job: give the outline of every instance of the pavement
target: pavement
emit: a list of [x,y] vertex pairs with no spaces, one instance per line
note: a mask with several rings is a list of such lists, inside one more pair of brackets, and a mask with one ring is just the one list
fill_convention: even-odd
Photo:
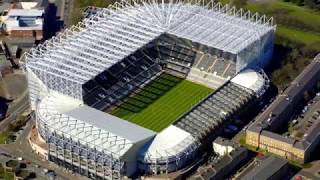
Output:
[[[37,177],[36,179],[48,179],[44,172],[44,169],[52,170],[57,175],[55,179],[60,180],[70,180],[68,179],[77,180],[88,179],[88,178],[72,173],[64,168],[60,167],[53,163],[43,159],[35,153],[33,151],[28,141],[29,134],[33,125],[36,123],[32,118],[31,120],[29,120],[24,129],[18,137],[14,143],[6,144],[0,144],[0,162],[4,162],[10,159],[15,158],[22,157],[27,163],[27,168],[32,171],[36,173]],[[0,90],[0,95],[10,99],[15,99],[9,106],[8,113],[6,114],[9,116],[0,122],[0,131],[2,131],[13,121],[22,113],[30,109],[29,104],[28,94],[27,87],[27,81],[25,75],[21,72],[16,72],[16,73],[7,75],[0,82],[1,89]],[[73,8],[74,0],[56,0],[56,4],[61,18],[64,22],[66,27],[70,26],[71,20],[71,15]],[[8,157],[3,154],[8,154],[13,157]]]
[[315,96],[305,107],[307,108],[305,112],[301,114],[300,115],[300,116],[303,115],[303,117],[299,117],[297,118],[297,122],[298,122],[294,127],[295,130],[292,132],[290,132],[292,137],[294,137],[298,139],[303,139],[304,137],[303,135],[307,133],[308,133],[309,129],[310,128],[312,124],[317,123],[318,120],[317,117],[319,115],[315,114],[315,113],[320,111],[320,94],[319,96]]
[[[53,170],[57,175],[56,179],[61,180],[67,180],[71,179],[74,180],[87,179],[78,175],[74,175],[63,168],[58,166],[57,165],[42,158],[32,151],[32,149],[28,141],[28,136],[30,132],[32,127],[35,123],[36,120],[30,119],[19,135],[14,143],[6,144],[0,144],[0,162],[4,162],[10,158],[3,155],[2,153],[8,154],[12,156],[12,158],[22,157],[22,158],[31,163],[27,166],[37,173],[37,179],[48,179],[44,173],[44,168],[46,169]],[[18,117],[22,113],[26,111],[30,111],[28,92],[26,83],[26,78],[22,76],[21,72],[17,72],[17,74],[13,74],[10,76],[19,77],[12,79],[17,81],[8,82],[11,86],[16,88],[9,88],[7,92],[13,92],[15,96],[14,101],[10,103],[7,115],[7,118],[6,118],[0,122],[0,132],[6,129],[8,125]],[[24,80],[25,82],[20,82]],[[15,89],[12,91],[10,90]]]
[[8,144],[4,144],[0,145],[0,151],[4,152],[7,154],[13,155],[15,157],[21,157],[28,162],[30,162],[30,165],[33,170],[39,177],[39,178],[44,177],[42,178],[47,179],[45,175],[44,174],[44,169],[53,170],[57,175],[56,179],[59,180],[66,180],[71,179],[76,180],[87,179],[78,175],[72,174],[63,168],[58,166],[55,164],[44,159],[43,159],[35,153],[33,151],[28,141],[28,134],[30,133],[31,129],[34,124],[34,120],[29,120],[29,121],[24,129],[25,129],[20,136],[18,136],[16,141],[14,143]]
[[298,172],[297,175],[302,175],[300,176],[307,178],[305,179],[320,180],[320,160],[318,160],[313,162],[312,163],[312,167],[309,168],[305,168]]
[[[24,75],[19,74],[15,74],[11,76],[18,76],[19,78],[10,79],[10,81],[18,80],[18,82],[10,82],[12,88],[4,87],[8,91],[9,91],[11,95],[8,95],[12,97],[15,94],[15,96],[14,101],[9,104],[9,107],[7,113],[7,117],[3,120],[0,123],[0,130],[3,130],[22,113],[30,108],[29,105],[29,100],[26,82],[21,83],[22,80],[26,81],[26,79]],[[13,89],[13,87],[14,87],[16,93],[11,93],[11,89]],[[3,83],[9,80],[4,80],[0,81]],[[2,83],[0,86],[3,85]]]
[[61,2],[59,3],[58,8],[60,11],[60,16],[61,18],[64,22],[65,27],[70,27],[72,22],[71,23],[72,17],[71,19],[72,13],[72,11],[74,7],[73,4],[74,4],[74,0],[60,0]]
[[25,75],[18,71],[17,72],[10,74],[8,74],[4,75],[0,81],[1,90],[0,92],[0,96],[4,97],[8,99],[15,99],[21,96],[21,95],[25,90],[27,87],[27,81]]

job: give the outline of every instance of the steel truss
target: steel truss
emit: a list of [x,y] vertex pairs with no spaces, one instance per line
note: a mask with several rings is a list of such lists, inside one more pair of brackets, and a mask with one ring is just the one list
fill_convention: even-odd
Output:
[[[36,108],[36,115],[37,126],[41,135],[49,145],[49,159],[62,164],[66,167],[85,175],[107,179],[119,179],[125,166],[120,157],[132,146],[131,142],[101,129],[58,112],[53,105],[58,102],[50,94],[46,97],[40,94],[43,90],[43,84],[47,88],[82,101],[83,95],[82,88],[83,84],[148,44],[163,34],[167,33],[220,50],[237,56],[237,71],[262,57],[265,61],[273,51],[268,50],[268,54],[264,55],[264,48],[272,49],[273,33],[276,27],[273,19],[256,13],[217,3],[212,0],[208,2],[204,0],[123,0],[103,9],[98,9],[96,14],[86,18],[78,24],[66,30],[35,48],[23,56],[25,63],[25,70],[32,72],[28,78],[32,82],[30,85],[33,104]],[[151,162],[151,170],[154,174],[160,171],[167,172],[182,167],[194,154],[199,146],[198,142],[193,142],[185,151],[179,154],[168,152],[167,155],[155,160],[151,158],[144,161]],[[258,48],[250,50],[253,46]]]
[[[241,52],[249,45],[256,42],[266,33],[275,29],[273,18],[268,18],[264,15],[261,16],[257,13],[253,13],[227,5],[223,5],[214,1],[194,0],[163,1],[157,0],[122,0],[106,8],[97,10],[96,14],[85,19],[78,24],[60,33],[56,36],[35,48],[24,56],[27,62],[26,66],[29,66],[49,88],[81,100],[83,95],[82,90],[82,85],[93,77],[150,42],[163,33],[167,32],[190,40],[234,54]],[[261,47],[258,51],[263,51]]]
[[84,122],[79,121],[63,114],[57,113],[53,104],[57,103],[53,98],[45,102],[37,103],[36,116],[36,123],[40,134],[49,146],[48,156],[52,160],[65,167],[84,175],[102,178],[103,179],[120,179],[124,164],[121,160],[122,153],[126,152],[130,148],[132,144],[127,140]]

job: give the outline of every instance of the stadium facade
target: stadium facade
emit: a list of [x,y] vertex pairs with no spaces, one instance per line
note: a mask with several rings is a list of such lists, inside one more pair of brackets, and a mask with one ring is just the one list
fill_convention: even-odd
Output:
[[[152,173],[166,173],[178,170],[191,163],[203,141],[226,121],[234,116],[249,102],[260,97],[265,91],[269,82],[263,72],[251,70],[262,67],[271,59],[275,26],[273,20],[253,13],[211,1],[207,5],[202,1],[130,1],[126,0],[96,11],[82,21],[35,48],[23,57],[28,78],[31,104],[36,113],[36,124],[40,135],[48,145],[48,158],[56,163],[92,178],[111,179],[118,179],[124,176],[131,176],[137,172]],[[217,89],[162,131],[157,133],[111,115],[103,111],[117,104],[124,97],[144,86],[163,72],[169,73]]]

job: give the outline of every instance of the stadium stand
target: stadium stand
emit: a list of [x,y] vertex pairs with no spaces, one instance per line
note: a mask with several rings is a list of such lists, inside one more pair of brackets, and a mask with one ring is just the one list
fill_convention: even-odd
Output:
[[[195,155],[202,141],[206,139],[210,135],[214,134],[219,127],[232,119],[233,115],[240,113],[241,109],[245,107],[249,102],[258,99],[263,94],[269,85],[269,81],[264,73],[254,71],[249,69],[240,73],[197,104],[186,113],[179,118],[171,125],[167,128],[161,131],[150,144],[147,144],[139,158],[139,168],[147,173],[170,172],[180,168],[187,162],[191,161]],[[169,138],[173,141],[168,141]],[[176,137],[173,139],[169,137]]]
[[98,109],[103,110],[108,108],[112,105],[116,104],[119,100],[127,95],[132,91],[138,88],[152,77],[159,73],[161,70],[160,64],[156,63],[154,59],[151,59],[151,54],[146,55],[142,51],[138,51],[131,56],[116,64],[115,64],[105,71],[83,85],[84,93],[84,102],[88,105]]
[[239,112],[240,108],[251,100],[255,97],[253,91],[231,82],[227,82],[226,84],[217,90],[211,95],[205,99],[190,111],[182,117],[176,121],[175,125],[180,128],[185,130],[190,133],[195,137],[202,140],[204,136],[205,137],[214,129],[221,125],[226,119],[230,119],[235,112]]
[[[48,145],[48,159],[73,171],[93,179],[119,179],[139,173],[151,174],[168,173],[184,168],[193,162],[203,140],[234,115],[251,100],[259,98],[268,86],[268,81],[264,74],[251,69],[261,67],[268,62],[272,54],[275,27],[273,20],[253,13],[241,10],[210,1],[207,7],[203,1],[139,1],[123,0],[107,8],[97,9],[81,22],[34,48],[21,59],[28,77],[31,106],[35,113],[37,126],[40,136]],[[218,90],[194,106],[174,123],[157,133],[104,112],[108,108],[122,106],[134,111],[140,108],[139,104],[126,101],[125,97],[148,85],[151,80],[158,76],[165,72]],[[150,91],[156,94],[157,89],[151,87]],[[146,121],[153,121],[152,117]]]

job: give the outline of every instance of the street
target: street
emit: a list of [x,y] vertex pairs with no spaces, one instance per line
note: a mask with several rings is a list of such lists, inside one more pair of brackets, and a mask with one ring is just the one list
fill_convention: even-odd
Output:
[[75,179],[75,180],[86,179],[77,175],[73,175],[63,168],[59,167],[53,163],[50,162],[46,160],[42,159],[36,154],[32,151],[31,147],[28,141],[28,134],[34,124],[33,120],[29,120],[24,131],[23,132],[17,139],[15,143],[10,144],[6,144],[0,145],[0,151],[4,152],[7,154],[13,155],[15,157],[21,157],[26,161],[31,163],[32,168],[37,175],[37,178],[40,174],[40,179],[42,175],[45,180],[48,177],[44,176],[44,172],[44,168],[49,170],[53,170],[56,174],[57,175],[56,179],[58,180],[62,180]]
[[[56,179],[60,180],[75,179],[84,179],[77,176],[73,175],[65,170],[66,169],[61,168],[54,164],[42,159],[36,154],[32,151],[31,147],[28,141],[28,135],[31,129],[34,124],[34,120],[30,119],[24,129],[17,138],[15,142],[10,144],[0,144],[0,152],[10,155],[14,158],[22,157],[25,160],[32,163],[28,165],[28,169],[34,171],[37,175],[37,179],[49,179],[44,173],[44,168],[49,170],[53,170],[57,175]],[[24,112],[30,110],[28,95],[28,92],[25,85],[21,90],[21,94],[14,101],[10,103],[6,118],[0,122],[0,132],[5,130],[12,121],[16,120],[16,118]],[[9,158],[0,154],[0,162],[5,162],[11,158]]]

